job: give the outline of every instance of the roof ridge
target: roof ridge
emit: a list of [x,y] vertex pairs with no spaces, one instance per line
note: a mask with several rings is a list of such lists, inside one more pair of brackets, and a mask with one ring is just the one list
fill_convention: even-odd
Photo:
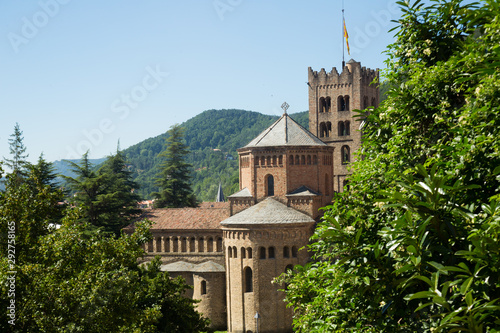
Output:
[[[254,144],[256,145],[262,141],[272,130],[284,116],[286,114],[284,114],[265,130],[258,135],[262,137]],[[260,135],[263,134],[262,136]]]

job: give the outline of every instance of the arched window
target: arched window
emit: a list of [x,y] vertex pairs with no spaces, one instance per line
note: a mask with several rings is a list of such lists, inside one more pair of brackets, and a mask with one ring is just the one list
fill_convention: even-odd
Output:
[[340,136],[344,136],[345,134],[345,130],[344,123],[343,121],[339,121],[338,124],[338,135]]
[[350,135],[350,121],[345,121],[344,124],[344,131],[345,135],[348,135],[346,136]]
[[161,237],[157,237],[156,240],[156,252],[162,252],[162,250],[161,245],[162,247]]
[[194,252],[196,251],[195,247],[196,249],[196,240],[193,236],[191,239],[190,237],[189,244],[189,252]]
[[231,258],[232,258],[232,248],[230,247],[228,247],[228,257]]
[[165,245],[164,243],[165,248],[164,251],[166,252],[170,252],[170,237],[166,237],[165,240]]
[[182,237],[181,240],[181,252],[187,252],[187,241],[186,237]]
[[341,158],[342,164],[346,164],[350,162],[350,151],[349,146],[345,145],[346,146],[342,146],[341,151]]
[[[324,123],[320,123],[320,137],[324,137],[328,136],[326,125],[326,123],[322,122]],[[298,165],[298,162],[297,163]]]
[[319,112],[321,113],[326,112],[326,102],[324,97],[321,97],[319,100]]
[[241,258],[244,259],[246,258],[246,250],[243,246],[241,249]]
[[269,247],[268,250],[268,258],[270,259],[274,259],[275,257],[275,248],[273,247]]
[[202,237],[198,239],[198,252],[204,252],[204,241],[203,237]]
[[282,165],[283,163],[283,156],[281,155],[279,155],[278,161],[279,165]]
[[154,241],[152,240],[151,239],[148,243],[148,251],[146,252],[153,252],[153,247]]
[[298,165],[300,164],[300,159],[299,155],[296,155],[295,158],[295,164]]
[[331,122],[327,122],[326,124],[327,130],[327,136],[330,137],[332,130],[332,126]]
[[307,155],[307,164],[309,165],[313,164],[312,163],[311,155]]
[[347,180],[345,178],[343,181],[343,187],[344,191],[348,191],[350,187]]
[[213,238],[210,237],[207,242],[207,252],[213,252]]
[[294,157],[292,154],[290,157],[290,165],[294,165]]
[[207,284],[205,280],[202,280],[201,283],[201,295],[203,295],[207,294]]
[[284,258],[288,258],[290,257],[289,248],[290,247],[284,246],[283,251],[283,256]]
[[298,251],[296,246],[293,246],[292,249],[292,257],[295,258],[298,256]]
[[267,166],[272,166],[271,156],[268,156],[267,159]]
[[377,100],[373,97],[371,100],[371,106],[375,107],[376,101]]
[[326,97],[325,102],[325,108],[326,112],[331,112],[331,99],[330,97]]
[[234,258],[238,258],[237,251],[237,249],[234,245],[233,250],[233,252]]
[[259,250],[259,258],[262,259],[266,259],[266,248],[262,247],[260,247]]
[[252,249],[253,248],[249,247],[247,249],[247,255],[248,259],[252,259]]
[[286,266],[285,271],[286,272],[290,270],[293,270],[293,265],[290,264]]
[[223,241],[221,237],[218,237],[217,240],[217,247],[216,251],[218,252],[222,252],[222,249]]
[[265,158],[263,155],[261,158],[261,166],[265,166]]
[[305,155],[302,155],[301,158],[301,165],[305,165],[306,163],[306,159]]
[[364,96],[363,101],[363,109],[365,109],[369,106],[368,103],[368,97],[366,96]]
[[313,155],[313,165],[317,165],[318,163],[318,159],[317,155]]
[[338,104],[338,111],[345,111],[346,109],[345,101],[343,96],[339,96],[338,99],[337,106]]
[[178,252],[178,239],[177,237],[173,237],[172,240],[172,252]]
[[267,196],[274,196],[274,179],[273,175],[269,175],[267,176],[266,177],[266,192]]
[[277,156],[273,156],[273,166],[276,166],[277,164]]
[[249,267],[245,267],[244,270],[244,274],[245,284],[244,282],[245,288],[245,292],[253,292],[253,278],[252,269]]
[[350,110],[350,99],[348,95],[347,95],[345,96],[344,97],[345,109],[346,111]]

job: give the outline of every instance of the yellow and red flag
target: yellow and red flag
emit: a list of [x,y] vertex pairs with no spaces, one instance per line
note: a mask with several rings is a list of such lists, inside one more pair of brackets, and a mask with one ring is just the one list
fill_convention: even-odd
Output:
[[348,33],[346,28],[345,19],[344,22],[344,37],[346,41],[347,49],[349,55],[350,55],[350,51],[348,39]]

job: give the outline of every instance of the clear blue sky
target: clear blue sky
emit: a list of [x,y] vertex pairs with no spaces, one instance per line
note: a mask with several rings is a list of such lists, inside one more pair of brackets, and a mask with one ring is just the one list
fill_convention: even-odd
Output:
[[[20,124],[30,161],[35,161],[42,151],[48,161],[69,158],[77,158],[89,148],[91,158],[103,157],[115,151],[119,139],[122,149],[167,131],[171,125],[183,122],[208,109],[237,108],[275,115],[283,113],[279,106],[286,100],[290,106],[289,113],[308,110],[307,69],[310,65],[314,70],[340,68],[342,59],[342,0],[301,0],[146,0],[39,0],[2,0],[0,4],[0,158],[9,157],[8,140],[16,122]],[[394,1],[380,0],[345,0],[345,16],[352,55],[344,55],[347,62],[351,57],[370,68],[385,68],[383,52],[393,39],[393,33],[387,33],[393,25],[389,20],[399,18],[400,12]]]

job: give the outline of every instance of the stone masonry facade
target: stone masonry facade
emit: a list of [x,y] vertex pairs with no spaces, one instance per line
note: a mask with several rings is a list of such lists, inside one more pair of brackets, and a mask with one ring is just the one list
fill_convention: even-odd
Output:
[[[193,288],[184,296],[199,300],[196,306],[198,311],[211,320],[211,328],[236,333],[292,333],[292,309],[286,308],[282,286],[272,283],[273,279],[298,264],[303,265],[310,260],[306,247],[317,223],[321,217],[319,209],[332,201],[335,192],[344,191],[349,173],[348,164],[355,160],[355,152],[361,147],[362,135],[353,110],[363,110],[379,104],[378,71],[365,68],[358,62],[350,60],[339,74],[334,67],[328,74],[323,68],[318,72],[308,68],[309,110],[309,131],[303,128],[286,114],[244,147],[238,149],[239,161],[240,191],[229,196],[228,202],[203,203],[197,208],[167,209],[149,209],[141,216],[153,221],[152,231],[153,239],[144,246],[146,263],[158,254],[162,261],[162,270],[169,272],[171,277],[182,276]],[[260,317],[258,328],[254,317],[257,312]],[[133,224],[125,229],[132,232]]]
[[345,185],[346,178],[349,173],[348,164],[355,159],[355,152],[361,147],[362,133],[359,129],[360,122],[353,117],[358,114],[352,110],[365,110],[371,106],[377,107],[379,103],[378,70],[367,69],[358,62],[351,59],[345,66],[340,74],[335,67],[328,74],[323,67],[319,72],[308,69],[309,103],[309,130],[324,142],[335,148],[334,162],[335,176],[333,186],[335,191],[342,192]]

